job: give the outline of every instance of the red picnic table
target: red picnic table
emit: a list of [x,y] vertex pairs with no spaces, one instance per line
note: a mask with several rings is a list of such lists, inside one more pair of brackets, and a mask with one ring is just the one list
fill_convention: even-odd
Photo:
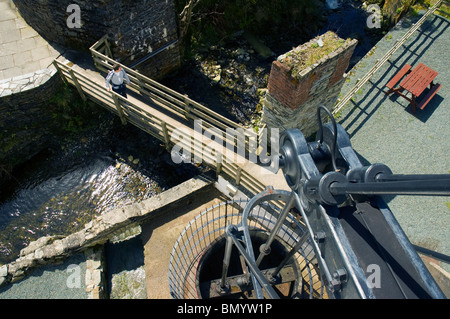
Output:
[[[410,102],[412,107],[412,112],[415,114],[416,108],[423,109],[429,102],[441,87],[438,83],[434,84],[433,82],[438,73],[424,64],[420,63],[411,71],[411,66],[407,63],[386,85],[389,90],[385,94],[390,94],[394,92],[400,95]],[[428,86],[430,84],[430,90],[424,98],[417,104],[417,99],[424,91]],[[397,88],[393,87],[406,75],[406,76]],[[411,98],[407,97],[407,92],[411,93]],[[401,93],[403,90],[407,90],[406,94]]]

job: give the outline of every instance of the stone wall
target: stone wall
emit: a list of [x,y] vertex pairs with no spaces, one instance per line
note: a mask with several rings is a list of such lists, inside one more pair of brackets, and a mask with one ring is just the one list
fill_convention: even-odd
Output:
[[[177,42],[170,45],[161,52],[153,56],[149,59],[144,62],[133,69],[140,73],[145,75],[155,80],[160,80],[166,76],[172,74],[180,68],[181,64],[181,60],[179,43]],[[121,62],[126,65],[131,65],[125,61],[126,62]],[[131,63],[134,61],[130,61]]]
[[[70,48],[85,51],[104,35],[108,34],[111,41],[114,58],[123,64],[128,65],[135,61],[177,39],[178,35],[175,10],[173,0],[96,0],[92,1],[78,0],[13,0],[22,17],[37,31],[47,40]],[[166,49],[145,63],[149,66],[153,65],[158,71],[156,75],[161,77],[179,67],[180,61],[179,47],[176,45],[167,50]],[[72,4],[79,5],[81,22],[81,27],[69,27],[67,22],[73,11],[67,12],[67,7]],[[143,66],[140,70],[150,69]]]
[[45,69],[32,73],[0,81],[0,150],[0,183],[3,179],[6,172],[10,170],[15,166],[24,162],[31,158],[43,149],[48,144],[51,139],[52,125],[55,124],[50,111],[47,106],[48,102],[56,93],[60,88],[62,84],[61,77],[57,74],[55,69]]
[[[314,48],[320,54],[321,45],[325,48],[327,44],[323,44],[325,36],[316,38],[279,57],[272,64],[267,93],[263,101],[263,109],[262,122],[266,124],[268,128],[279,128],[281,132],[286,129],[295,128],[301,129],[306,138],[318,129],[316,117],[317,106],[323,105],[331,110],[335,104],[344,82],[343,75],[347,68],[357,42],[351,39],[345,40],[337,38],[335,34],[327,34],[326,37],[334,40],[337,48],[333,51],[320,57],[315,61],[310,59],[315,57],[302,53]],[[308,59],[309,63],[305,63],[302,59]],[[293,57],[301,57],[296,61]]]

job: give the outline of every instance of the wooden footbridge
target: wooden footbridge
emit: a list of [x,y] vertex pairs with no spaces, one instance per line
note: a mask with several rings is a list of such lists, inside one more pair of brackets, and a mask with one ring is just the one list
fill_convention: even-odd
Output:
[[[113,58],[107,36],[103,36],[90,49],[97,71],[86,69],[65,59],[56,59],[53,64],[59,72],[64,82],[75,87],[83,100],[89,99],[111,111],[119,116],[123,124],[131,123],[164,143],[166,148],[169,152],[175,144],[191,151],[192,161],[201,157],[203,163],[214,169],[217,175],[225,175],[226,180],[233,180],[236,185],[241,185],[253,194],[259,193],[268,185],[283,189],[287,187],[282,173],[274,174],[258,165],[239,155],[233,148],[234,160],[227,162],[224,144],[237,146],[237,139],[260,138],[255,132],[252,136],[239,136],[237,129],[241,128],[245,130],[241,125],[211,110],[207,107],[121,64],[122,68],[127,72],[131,82],[127,85],[131,93],[126,98],[112,91],[108,92],[105,86],[105,76],[117,62]],[[221,134],[222,144],[212,145],[198,139],[199,133],[194,131],[194,120],[200,120],[202,130],[211,129]],[[235,129],[234,134],[230,134],[226,129]],[[206,148],[211,151],[212,147],[215,151],[204,152]],[[245,149],[249,150],[248,141]]]

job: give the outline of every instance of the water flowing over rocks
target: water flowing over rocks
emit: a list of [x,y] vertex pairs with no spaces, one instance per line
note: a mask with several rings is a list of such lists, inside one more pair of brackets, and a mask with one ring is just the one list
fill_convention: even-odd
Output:
[[262,57],[239,32],[229,42],[202,48],[195,54],[192,60],[187,62],[181,69],[176,76],[163,80],[164,84],[184,94],[188,94],[193,99],[208,106],[215,111],[248,126],[253,119],[260,117],[261,106],[258,106],[261,97],[256,93],[266,88],[270,69],[270,63],[269,58]]

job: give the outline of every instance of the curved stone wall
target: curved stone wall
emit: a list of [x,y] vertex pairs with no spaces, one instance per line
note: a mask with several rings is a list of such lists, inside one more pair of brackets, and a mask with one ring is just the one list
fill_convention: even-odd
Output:
[[0,184],[6,180],[13,168],[25,162],[44,149],[50,144],[52,133],[56,126],[51,113],[48,108],[48,100],[55,95],[62,85],[62,78],[57,74],[55,69],[44,69],[32,73],[0,81]]

